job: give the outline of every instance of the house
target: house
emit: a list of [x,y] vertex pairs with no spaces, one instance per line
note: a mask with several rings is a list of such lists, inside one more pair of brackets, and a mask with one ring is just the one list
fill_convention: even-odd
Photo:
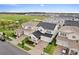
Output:
[[32,22],[27,22],[29,23],[23,23],[21,26],[21,28],[14,30],[16,31],[15,35],[17,36],[18,39],[21,35],[28,35],[34,31],[35,29],[35,27],[36,23],[34,22],[30,23]]
[[36,43],[37,43],[41,40],[45,41],[46,42],[51,42],[53,38],[57,33],[58,27],[59,25],[53,23],[41,22],[37,24],[36,29],[30,36],[31,36],[33,42],[34,41]]
[[[79,27],[75,26],[63,26],[59,31],[58,35],[56,39],[56,43],[58,46],[62,46],[64,48],[62,50],[66,48],[66,50],[68,50],[67,54],[74,55],[79,54]],[[61,50],[60,53],[62,52]]]
[[21,29],[16,29],[15,31],[16,33],[14,34],[18,37],[15,38],[18,38],[22,35],[24,34],[22,27]]

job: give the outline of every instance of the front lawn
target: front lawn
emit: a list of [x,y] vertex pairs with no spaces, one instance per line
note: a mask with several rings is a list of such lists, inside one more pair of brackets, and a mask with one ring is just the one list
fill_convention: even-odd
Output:
[[53,54],[54,51],[56,47],[53,42],[52,44],[48,44],[48,46],[44,49],[44,53],[45,52],[49,54]]
[[34,42],[33,42],[28,39],[32,39],[28,37],[23,40],[25,40],[25,44],[27,44],[33,47],[35,47]]
[[23,45],[23,44],[20,43],[17,45],[25,50],[28,50],[26,51],[32,50],[28,47]]

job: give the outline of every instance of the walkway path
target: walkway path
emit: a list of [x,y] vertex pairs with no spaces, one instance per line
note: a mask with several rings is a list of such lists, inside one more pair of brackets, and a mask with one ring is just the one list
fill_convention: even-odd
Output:
[[23,35],[17,39],[13,39],[10,43],[14,44],[15,45],[16,45],[22,41],[25,37],[28,37],[24,35]]
[[35,55],[41,55],[43,51],[43,50],[47,45],[49,43],[42,41],[40,41],[33,49],[29,51],[30,54]]

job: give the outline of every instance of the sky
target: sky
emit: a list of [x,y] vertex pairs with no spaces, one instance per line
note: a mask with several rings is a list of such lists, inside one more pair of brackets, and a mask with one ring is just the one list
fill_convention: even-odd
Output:
[[0,12],[78,12],[79,14],[79,4],[0,4]]

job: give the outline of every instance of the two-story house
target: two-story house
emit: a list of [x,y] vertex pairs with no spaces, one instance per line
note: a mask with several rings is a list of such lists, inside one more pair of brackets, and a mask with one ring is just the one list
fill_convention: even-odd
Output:
[[36,31],[35,31],[30,35],[32,40],[33,41],[37,43],[41,40],[42,40],[46,42],[51,42],[53,38],[58,32],[57,30],[58,30],[59,25],[53,23],[41,22],[39,23],[38,23],[36,27]]
[[[64,26],[59,29],[59,33],[56,39],[56,44],[65,48],[67,48],[64,50],[68,51],[64,53],[68,54],[73,55],[79,54],[79,22],[77,21],[66,20],[64,24]],[[61,50],[60,53],[62,52]]]

